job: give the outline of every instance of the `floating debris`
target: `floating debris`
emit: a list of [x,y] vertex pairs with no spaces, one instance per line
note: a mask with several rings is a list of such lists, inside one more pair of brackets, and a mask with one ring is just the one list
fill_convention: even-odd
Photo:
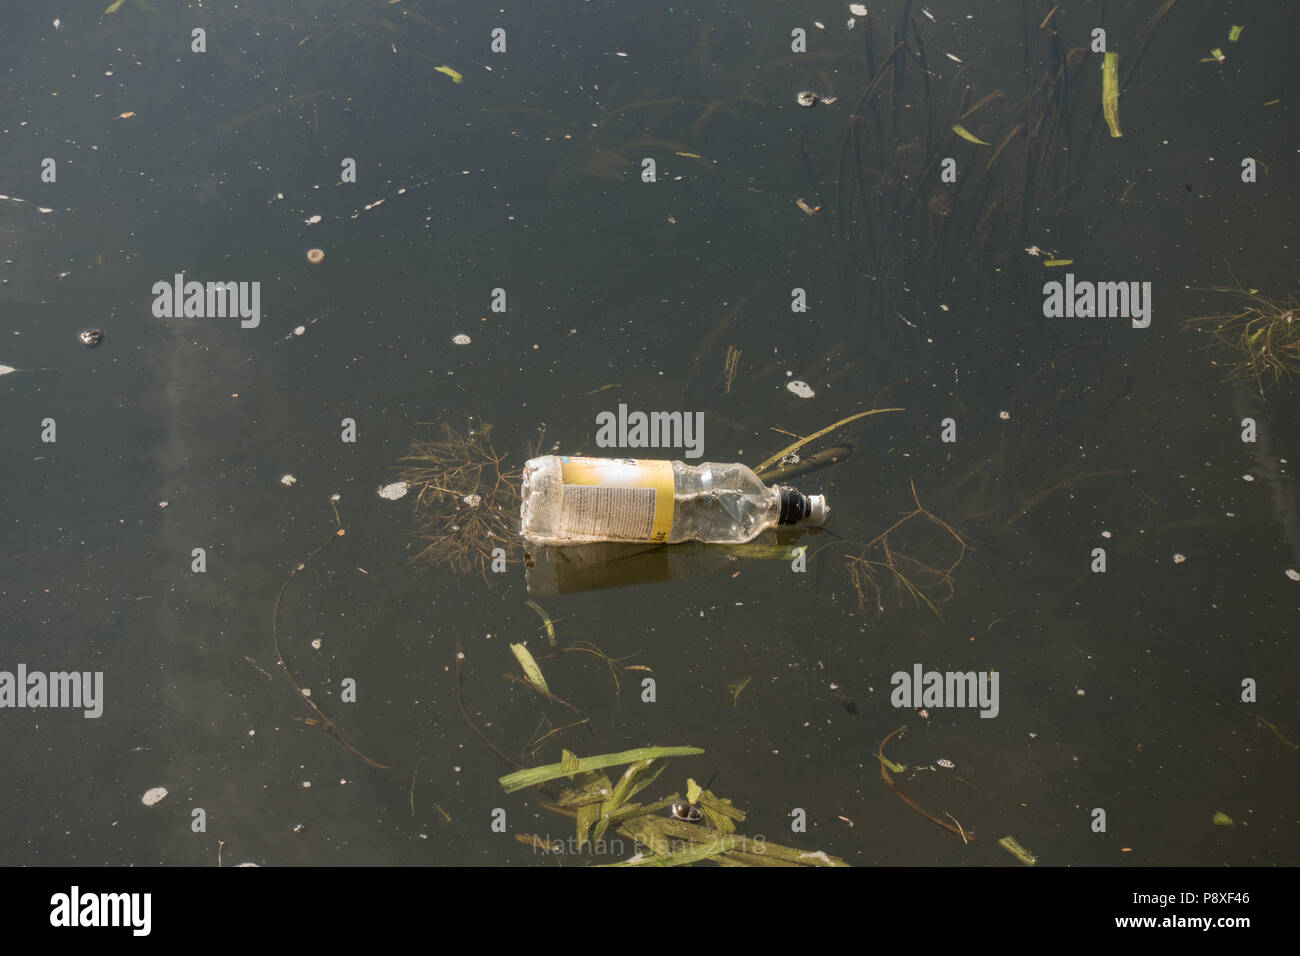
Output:
[[963,60],[955,55],[950,53],[946,53],[945,56],[949,59],[959,64],[963,64]]
[[556,633],[553,622],[549,614],[537,603],[529,599],[526,603],[540,616],[546,629],[547,635],[552,646],[557,643]]
[[294,328],[292,332],[293,335],[298,336],[304,335],[307,327],[301,325]]
[[12,367],[5,365],[0,365],[0,375],[4,375],[12,373],[18,370]]
[[1227,61],[1225,56],[1220,48],[1213,48],[1210,52],[1210,56],[1202,58],[1197,62],[1201,63],[1214,62],[1221,64]]
[[1217,811],[1213,814],[1212,821],[1215,825],[1231,827],[1235,825],[1234,820],[1227,814],[1221,811]]
[[294,485],[297,481],[296,477],[291,474],[285,474],[280,479],[280,483],[286,487]]
[[1118,101],[1119,89],[1118,66],[1118,53],[1109,52],[1104,55],[1103,68],[1103,85],[1102,100],[1104,116],[1112,138],[1122,138],[1118,116]]
[[863,4],[849,4],[849,12],[856,17],[864,17],[868,16],[868,8]]
[[1287,568],[1285,573],[1288,578],[1293,581],[1300,581],[1300,571],[1291,568]]
[[305,220],[305,224],[313,225],[318,223],[322,221],[322,215],[316,214]]
[[[1238,42],[1240,36],[1245,26],[1237,25],[1232,25],[1230,28],[1228,39],[1230,43],[1234,43]],[[54,21],[57,27],[58,21]]]
[[703,815],[699,808],[685,801],[677,801],[671,806],[670,811],[671,816],[676,819],[688,822],[698,822],[703,819]]
[[1037,857],[1023,847],[1012,836],[1005,836],[998,840],[998,844],[1026,865],[1036,865],[1037,861]]
[[455,335],[452,339],[453,343],[459,346],[464,346],[471,343],[471,338],[467,334],[462,333]]
[[397,481],[381,487],[378,490],[378,495],[387,500],[397,500],[405,496],[409,490],[409,484],[405,481]]
[[462,74],[448,66],[442,65],[434,68],[436,72],[439,72],[451,78],[454,83],[458,85],[463,84],[464,78]]
[[167,789],[163,787],[155,787],[146,791],[141,798],[141,802],[146,806],[154,806],[165,798],[168,793]]
[[955,764],[952,760],[945,758],[939,758],[934,761],[935,765],[943,769],[950,770],[955,769]]
[[800,380],[794,380],[786,384],[786,388],[798,397],[806,399],[814,397],[815,392],[807,383]]
[[104,334],[101,330],[95,329],[90,329],[81,332],[78,337],[82,344],[88,347],[94,347],[100,344]]
[[815,215],[821,210],[821,206],[810,206],[806,201],[801,198],[796,199],[796,204],[801,211],[810,216]]
[[992,144],[978,138],[968,130],[962,124],[954,124],[951,129],[963,139],[969,142],[980,145],[988,146]]
[[545,696],[552,696],[547,683],[537,663],[525,645],[521,643],[511,643],[510,648],[519,662],[530,684]]
[[815,92],[809,91],[800,91],[796,97],[796,102],[803,107],[812,107],[818,102],[819,98]]
[[314,265],[318,265],[322,263],[326,255],[322,249],[314,248],[307,252],[307,259],[310,264]]
[[1175,553],[1172,557],[1173,562],[1176,564],[1180,564],[1184,563],[1187,559],[1185,555],[1181,553]]

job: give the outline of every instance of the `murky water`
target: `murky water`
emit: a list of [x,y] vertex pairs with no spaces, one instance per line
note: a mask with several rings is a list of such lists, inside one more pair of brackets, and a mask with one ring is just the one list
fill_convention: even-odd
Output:
[[[998,179],[978,205],[922,204],[892,227],[918,237],[893,278],[873,272],[862,215],[911,175],[908,149],[888,156],[880,179],[839,177],[846,125],[871,75],[845,5],[570,3],[511,12],[503,54],[490,52],[497,12],[441,3],[259,2],[223,13],[127,3],[116,13],[15,11],[0,43],[11,76],[0,122],[0,194],[0,236],[0,363],[19,370],[4,376],[0,670],[104,672],[103,716],[67,709],[0,709],[5,863],[198,864],[232,863],[554,865],[490,827],[502,807],[512,832],[565,839],[573,824],[496,783],[507,768],[467,726],[456,697],[459,646],[466,709],[498,749],[527,764],[656,744],[701,746],[705,755],[674,760],[655,788],[668,795],[692,775],[749,812],[742,831],[859,863],[1019,865],[995,841],[1009,833],[1047,864],[1292,864],[1300,697],[1292,632],[1300,586],[1285,575],[1296,549],[1290,465],[1300,430],[1288,383],[1261,397],[1228,382],[1184,320],[1225,309],[1221,298],[1188,287],[1241,284],[1280,297],[1293,287],[1294,87],[1282,10],[1181,1],[1165,18],[1119,103],[1125,137],[1092,145],[1064,216],[1042,218],[1020,244],[971,228],[971,256],[943,260],[944,222],[1019,199],[1011,180]],[[519,671],[508,643],[549,650],[518,565],[484,579],[410,565],[413,500],[378,497],[413,439],[483,421],[516,466],[542,433],[564,453],[597,453],[595,416],[618,407],[706,413],[705,460],[758,462],[800,437],[869,407],[899,407],[826,437],[857,440],[851,457],[798,483],[829,498],[836,536],[810,536],[806,573],[783,561],[743,560],[669,581],[544,598],[562,647],[582,640],[653,671],[655,701],[642,700],[645,671],[622,674],[579,652],[542,662],[552,689],[591,718],[531,750],[530,741],[575,717],[501,675]],[[1019,4],[934,2],[919,23],[937,117],[953,89],[1023,98],[1042,71],[1025,69]],[[1080,280],[1151,282],[1152,320],[1043,318],[1042,285],[1071,269]],[[998,715],[930,706],[928,719],[890,704],[891,674],[924,670],[998,672]],[[234,318],[154,318],[154,285],[177,275],[262,285],[257,327]],[[920,515],[888,539],[934,611],[876,566],[880,595],[846,563],[919,503],[963,536],[967,551]],[[271,617],[289,572],[329,542],[284,589],[276,628],[285,663],[371,767],[322,730],[277,663]],[[918,804],[981,838],[970,846],[911,810],[882,783],[877,747],[903,723],[887,754],[910,768],[894,780]],[[1107,13],[1108,44],[1124,56],[1158,3]],[[1086,43],[1096,4],[1056,14],[1064,48]],[[904,146],[924,106],[914,64],[897,106]],[[951,152],[975,176],[992,150],[955,140]],[[875,5],[877,57],[901,4]],[[1241,442],[1242,414],[1258,415],[1266,448]],[[1092,73],[1078,118],[1093,122],[1101,81]],[[977,137],[1006,131],[978,113],[964,122]],[[807,60],[789,50],[794,27],[808,31]],[[1262,164],[1258,183],[1240,181],[1244,156]],[[874,119],[863,112],[863,151],[876,148]],[[724,365],[729,345],[742,355],[730,389]],[[106,332],[95,350],[76,342],[88,326]],[[1028,245],[1075,263],[1047,269]],[[190,52],[192,28],[206,28],[208,53]],[[837,102],[800,108],[804,88]],[[794,809],[807,810],[808,833],[790,832]],[[806,290],[809,311],[791,312],[792,289]]]

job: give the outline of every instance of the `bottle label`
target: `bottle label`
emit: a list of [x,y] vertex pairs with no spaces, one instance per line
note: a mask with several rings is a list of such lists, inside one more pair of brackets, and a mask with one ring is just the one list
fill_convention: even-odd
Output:
[[560,534],[578,539],[665,542],[671,533],[674,503],[674,480],[672,462],[667,460],[602,459],[579,457],[562,457],[563,506]]

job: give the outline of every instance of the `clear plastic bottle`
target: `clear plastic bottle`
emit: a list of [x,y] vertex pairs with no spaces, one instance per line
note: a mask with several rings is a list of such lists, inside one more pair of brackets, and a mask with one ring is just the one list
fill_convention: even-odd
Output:
[[785,486],[768,487],[744,464],[703,463],[693,466],[680,461],[545,456],[527,461],[522,476],[521,534],[534,544],[557,545],[600,541],[742,543],[751,541],[765,530],[778,525],[822,526],[829,512],[824,496],[808,496]]

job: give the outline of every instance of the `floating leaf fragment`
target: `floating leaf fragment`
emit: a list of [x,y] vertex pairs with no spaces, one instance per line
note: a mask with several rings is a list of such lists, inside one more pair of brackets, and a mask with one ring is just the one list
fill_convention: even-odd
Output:
[[1214,62],[1221,64],[1227,60],[1225,56],[1220,48],[1213,48],[1210,52],[1210,56],[1202,58],[1197,62],[1201,63]]
[[556,634],[551,617],[539,604],[529,599],[527,603],[541,618],[545,626],[548,638],[552,645],[556,645]]
[[106,14],[111,14],[117,11],[126,0],[115,0],[109,7],[107,7],[104,12]]
[[543,694],[549,697],[551,693],[537,663],[524,644],[511,644],[510,648],[520,663],[530,683]]
[[440,72],[450,77],[455,84],[462,84],[464,80],[463,75],[449,66],[441,65],[434,68],[436,72]]
[[693,152],[675,151],[676,155],[693,159],[702,159],[702,155]]
[[1212,820],[1215,825],[1231,827],[1235,825],[1233,819],[1228,815],[1221,811],[1216,811],[1213,815]]
[[1122,134],[1119,123],[1118,112],[1119,81],[1118,74],[1118,53],[1108,52],[1104,55],[1103,68],[1103,83],[1102,100],[1104,116],[1112,138],[1121,138]]
[[1237,43],[1244,28],[1244,25],[1232,25],[1229,32],[1228,39],[1230,43]]
[[705,753],[703,749],[687,746],[671,747],[645,747],[627,751],[580,758],[567,751],[563,751],[561,763],[525,769],[500,777],[499,782],[505,792],[509,793],[562,777],[571,777],[579,772],[597,770],[653,758],[696,755]]
[[963,139],[969,142],[980,145],[989,146],[991,144],[978,138],[963,126],[960,124],[954,124],[951,129]]
[[1065,266],[1073,264],[1074,260],[1070,259],[1049,259],[1044,262],[1044,266],[1049,267],[1056,267]]
[[1037,861],[1037,857],[1024,848],[1012,836],[1005,836],[998,840],[999,845],[1015,856],[1023,863],[1030,866],[1036,865]]
[[882,764],[888,768],[892,773],[903,773],[907,769],[906,765],[897,763],[886,757],[881,754],[877,754],[878,758]]

